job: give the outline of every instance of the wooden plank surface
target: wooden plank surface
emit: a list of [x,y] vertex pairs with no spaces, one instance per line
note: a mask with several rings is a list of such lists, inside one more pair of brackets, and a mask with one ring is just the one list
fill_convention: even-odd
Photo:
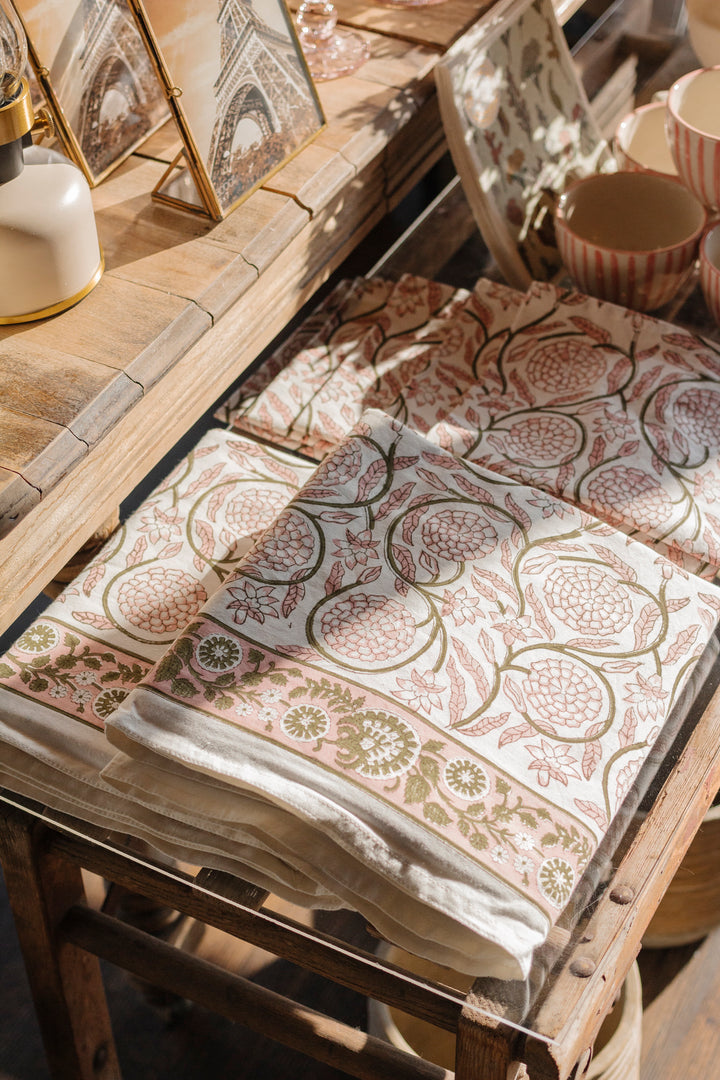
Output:
[[[363,0],[335,0],[341,22],[346,25],[368,30],[412,43],[430,46],[444,51],[482,15],[492,7],[494,0],[449,0],[417,6],[400,1],[396,4],[368,3]],[[295,1],[292,6],[298,7]]]
[[39,503],[41,495],[39,490],[28,483],[16,472],[0,466],[0,505],[4,509],[0,518],[0,539],[10,533],[20,519],[29,513]]
[[26,338],[9,336],[0,346],[0,401],[13,412],[68,427],[76,437],[90,445],[96,442],[127,410],[141,395],[141,388],[121,371],[47,346],[41,350],[31,348]]

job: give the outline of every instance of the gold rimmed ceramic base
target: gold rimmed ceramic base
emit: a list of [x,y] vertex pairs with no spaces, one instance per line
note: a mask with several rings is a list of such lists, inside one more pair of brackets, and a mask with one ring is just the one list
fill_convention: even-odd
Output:
[[12,316],[6,316],[0,315],[0,325],[8,325],[34,321],[54,315],[66,310],[77,303],[90,293],[100,280],[104,271],[104,257],[101,257],[100,264],[86,286],[75,294],[55,304],[33,312]]

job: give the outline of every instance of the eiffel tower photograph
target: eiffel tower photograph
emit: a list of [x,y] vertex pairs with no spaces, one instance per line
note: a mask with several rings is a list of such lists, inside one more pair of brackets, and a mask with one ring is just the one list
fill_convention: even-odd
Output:
[[167,104],[145,44],[127,3],[122,0],[15,0],[15,6],[24,24],[39,68],[45,68],[55,109],[62,117],[61,131],[70,137],[90,179],[96,182],[130,153],[170,115]]
[[321,108],[289,17],[281,0],[187,0],[180,9],[161,0],[144,0],[144,8],[150,30],[173,84],[182,91],[176,99],[192,140],[192,155],[200,164],[220,210],[223,215],[296,152],[324,125]]

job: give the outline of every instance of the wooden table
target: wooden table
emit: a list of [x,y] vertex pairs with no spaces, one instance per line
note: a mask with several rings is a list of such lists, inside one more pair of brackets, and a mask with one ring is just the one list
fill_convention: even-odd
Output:
[[[101,284],[79,306],[53,319],[0,330],[0,631],[14,618],[149,470],[245,369],[368,232],[401,200],[445,150],[431,71],[439,55],[486,6],[489,0],[456,0],[411,14],[340,0],[341,15],[369,35],[373,58],[357,75],[319,87],[328,125],[317,139],[224,221],[216,225],[153,203],[149,194],[178,148],[174,128],[165,128],[93,193],[107,268]],[[363,1077],[442,1077],[445,1071],[407,1058],[356,1031],[248,988],[241,980],[215,971],[77,904],[82,892],[78,865],[226,929],[312,969],[458,1033],[458,1077],[505,1080],[526,1065],[533,1080],[581,1075],[589,1047],[639,947],[644,929],[720,783],[720,700],[716,695],[703,711],[657,800],[624,854],[602,896],[570,937],[523,1030],[513,1024],[513,1005],[492,985],[478,984],[467,998],[390,969],[372,957],[264,912],[259,891],[215,873],[168,874],[68,823],[55,823],[1,802],[0,850],[33,985],[40,991],[40,1018],[55,1057],[55,1076],[116,1078],[118,1073],[93,952],[147,975],[182,994],[192,984],[200,1001]],[[561,18],[580,6],[581,0],[558,3]]]

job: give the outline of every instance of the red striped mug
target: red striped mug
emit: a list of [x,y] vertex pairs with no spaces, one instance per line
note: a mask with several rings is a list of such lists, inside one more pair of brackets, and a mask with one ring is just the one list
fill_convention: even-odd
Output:
[[669,90],[667,99],[666,126],[668,141],[680,178],[708,209],[716,210],[720,208],[720,66],[695,70],[679,78]]
[[567,270],[579,288],[590,295],[640,311],[653,311],[667,303],[677,292],[694,266],[701,237],[707,222],[707,212],[694,195],[676,179],[653,173],[621,171],[616,173],[594,174],[576,181],[558,198],[555,214],[555,230],[559,252]]

